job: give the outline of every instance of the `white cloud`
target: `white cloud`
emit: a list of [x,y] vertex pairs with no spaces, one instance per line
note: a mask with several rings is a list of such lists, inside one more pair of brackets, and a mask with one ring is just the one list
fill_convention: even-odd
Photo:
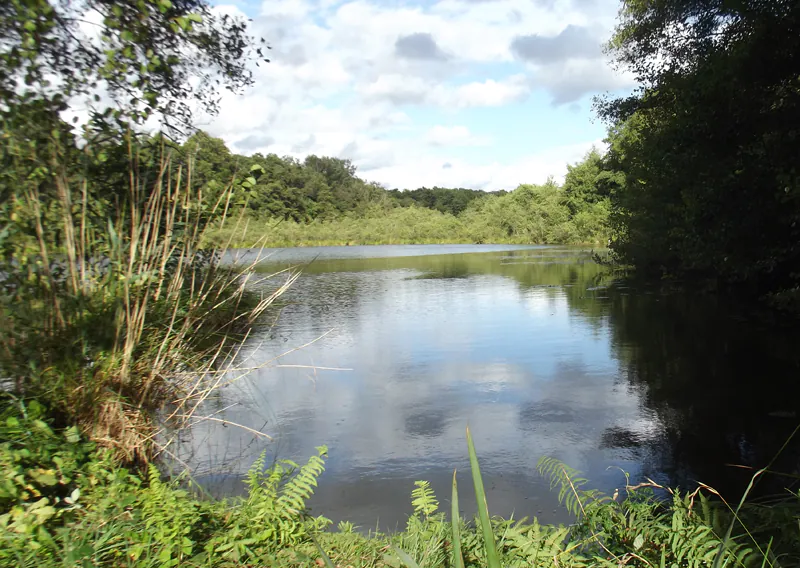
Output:
[[507,81],[496,81],[491,79],[481,82],[473,82],[458,87],[455,91],[452,106],[466,107],[479,106],[499,106],[518,101],[524,98],[530,91],[530,86],[522,74],[511,76]]
[[489,140],[485,138],[472,135],[468,128],[460,125],[456,126],[448,126],[436,125],[427,132],[426,137],[426,141],[433,146],[445,146],[449,147],[458,146],[482,146],[488,144]]
[[631,75],[618,73],[607,66],[592,61],[580,60],[574,60],[544,67],[537,72],[536,79],[539,84],[547,88],[551,95],[554,103],[561,104],[576,101],[587,94],[632,88],[635,83]]
[[[308,153],[349,157],[358,165],[364,177],[396,188],[438,185],[497,188],[544,180],[549,175],[563,175],[566,161],[575,157],[568,147],[588,148],[599,135],[587,125],[585,135],[578,130],[568,144],[509,163],[504,142],[520,133],[495,131],[483,121],[479,130],[487,137],[474,138],[470,112],[502,112],[508,105],[525,103],[544,90],[549,96],[544,104],[540,101],[525,112],[552,114],[549,102],[559,105],[579,100],[598,91],[627,87],[630,79],[614,75],[588,46],[588,40],[566,60],[550,66],[542,59],[547,52],[563,56],[561,43],[579,30],[589,30],[600,40],[609,36],[617,6],[615,0],[532,2],[525,0],[497,0],[490,2],[443,0],[424,6],[399,5],[370,0],[269,0],[253,13],[252,32],[268,39],[271,63],[255,69],[256,85],[241,96],[225,95],[218,118],[202,120],[200,125],[241,152],[272,152],[302,157]],[[521,43],[527,59],[512,50],[514,38],[540,38]],[[483,145],[481,158],[464,154],[463,146]],[[216,7],[221,12],[234,13],[239,7],[228,5]],[[434,145],[436,156],[424,153]]]
[[[368,170],[364,175],[369,179],[393,188],[413,188],[427,186],[469,187],[488,190],[513,189],[523,183],[544,183],[550,175],[560,182],[566,173],[566,165],[578,161],[594,146],[601,147],[602,141],[597,139],[576,144],[553,147],[545,151],[528,155],[510,162],[493,161],[484,163],[476,163],[470,160],[449,156],[444,159],[440,157],[427,155],[424,151],[414,151],[401,155],[396,164]],[[442,166],[449,163],[449,167]]]
[[363,87],[360,92],[370,101],[388,101],[397,105],[427,105],[449,109],[457,108],[490,107],[500,106],[521,100],[529,94],[531,88],[523,74],[518,74],[501,81],[490,79],[482,81],[474,81],[459,85],[448,85],[437,83],[433,80],[420,77],[410,77],[399,74],[388,74],[380,76],[373,82]]

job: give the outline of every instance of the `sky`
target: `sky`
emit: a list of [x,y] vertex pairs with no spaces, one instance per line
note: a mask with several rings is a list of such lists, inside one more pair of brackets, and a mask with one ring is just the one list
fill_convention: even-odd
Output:
[[219,115],[205,120],[198,126],[223,139],[232,150],[248,155],[257,152],[302,158],[310,154],[352,159],[361,178],[392,188],[410,189],[425,186],[464,187],[489,190],[512,189],[521,183],[543,183],[550,175],[561,181],[568,165],[579,160],[594,145],[600,148],[607,128],[592,112],[592,97],[600,93],[627,93],[634,86],[629,75],[613,70],[601,48],[611,35],[619,6],[619,0],[270,0],[263,2],[232,0],[214,3],[217,11],[251,18],[251,33],[268,40],[270,62],[253,68],[255,85],[239,95],[225,94]]

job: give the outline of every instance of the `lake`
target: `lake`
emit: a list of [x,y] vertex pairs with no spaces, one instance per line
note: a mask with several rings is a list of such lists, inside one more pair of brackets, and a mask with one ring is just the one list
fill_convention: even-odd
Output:
[[[205,412],[273,436],[270,442],[243,429],[214,422],[201,422],[181,449],[197,480],[215,495],[241,493],[241,476],[264,449],[270,458],[304,461],[323,443],[330,449],[327,469],[310,504],[313,512],[368,528],[402,526],[409,511],[414,480],[430,480],[444,506],[448,501],[452,470],[458,468],[464,515],[474,514],[464,428],[469,424],[480,459],[491,514],[520,517],[535,515],[547,523],[568,518],[535,468],[540,456],[554,457],[583,472],[592,486],[610,492],[625,486],[624,470],[634,483],[648,476],[658,482],[690,487],[698,479],[734,496],[753,472],[738,466],[764,466],[797,426],[799,352],[797,331],[756,321],[713,296],[640,288],[618,281],[585,250],[567,247],[470,245],[423,245],[284,249],[264,251],[258,271],[264,276],[290,266],[302,266],[303,274],[281,299],[281,309],[265,316],[241,349],[237,366],[257,367],[222,390]],[[775,464],[785,472],[797,470],[797,445],[792,443]],[[285,274],[253,285],[268,293]],[[253,252],[235,251],[245,262]]]

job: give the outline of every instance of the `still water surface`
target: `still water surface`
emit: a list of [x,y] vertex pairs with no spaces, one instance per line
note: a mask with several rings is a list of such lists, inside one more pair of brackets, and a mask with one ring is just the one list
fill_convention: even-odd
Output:
[[[241,492],[241,475],[265,448],[271,458],[307,459],[318,445],[328,445],[330,458],[311,507],[336,521],[346,518],[363,527],[391,528],[405,523],[414,479],[429,479],[444,503],[449,493],[449,480],[455,467],[460,473],[465,516],[473,513],[464,429],[469,424],[477,445],[492,514],[539,517],[544,521],[563,521],[567,517],[535,468],[540,455],[552,456],[585,473],[594,487],[609,491],[624,485],[623,469],[636,481],[646,476],[661,482],[686,485],[700,479],[732,494],[740,490],[746,471],[726,464],[764,465],[796,425],[800,336],[793,331],[759,324],[721,306],[715,298],[638,289],[615,281],[607,270],[593,262],[589,251],[564,247],[435,245],[309,248],[272,250],[258,269],[265,275],[291,265],[304,265],[304,274],[285,295],[280,315],[265,316],[240,353],[241,365],[266,365],[224,389],[207,411],[226,409],[218,416],[273,435],[273,442],[257,439],[242,429],[207,422],[197,427],[186,454],[198,480],[217,495]],[[791,450],[780,464],[787,472],[797,465]],[[260,284],[266,291],[276,284],[273,280]]]

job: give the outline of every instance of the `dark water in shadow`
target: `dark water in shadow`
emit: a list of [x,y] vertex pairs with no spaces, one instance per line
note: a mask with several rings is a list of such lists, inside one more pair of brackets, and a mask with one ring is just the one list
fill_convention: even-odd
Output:
[[[459,468],[465,515],[473,513],[464,428],[469,423],[481,461],[492,514],[539,517],[546,522],[566,519],[535,467],[540,455],[553,456],[584,472],[594,486],[609,491],[624,485],[623,469],[636,481],[646,476],[661,482],[690,486],[699,479],[735,497],[751,474],[727,464],[765,466],[798,423],[800,350],[797,331],[766,326],[738,315],[709,296],[657,293],[616,283],[584,250],[554,247],[457,246],[343,247],[278,250],[259,268],[265,274],[295,263],[310,263],[284,298],[286,303],[277,319],[266,316],[241,352],[243,366],[272,362],[227,386],[206,410],[274,436],[269,443],[239,428],[208,422],[198,425],[184,452],[198,480],[216,495],[242,492],[241,475],[264,448],[271,458],[307,459],[321,443],[329,447],[330,459],[311,507],[334,520],[348,519],[363,527],[402,525],[411,509],[409,495],[415,479],[430,479],[442,502],[446,502],[453,468]],[[794,443],[777,464],[786,473],[798,469]],[[786,480],[764,485],[763,491],[782,489]]]

